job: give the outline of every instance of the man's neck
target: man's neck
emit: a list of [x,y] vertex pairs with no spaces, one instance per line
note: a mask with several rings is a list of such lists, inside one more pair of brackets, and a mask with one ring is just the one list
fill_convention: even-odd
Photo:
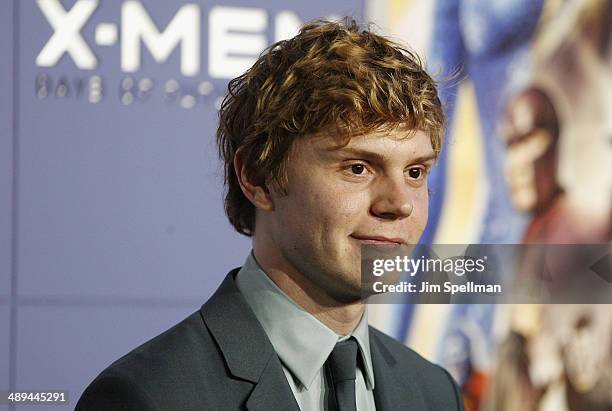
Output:
[[255,258],[266,275],[290,298],[297,304],[338,335],[344,336],[349,334],[355,329],[363,314],[366,305],[359,301],[348,303],[338,302],[326,292],[300,273],[296,272],[289,273],[288,270],[277,267],[263,255],[254,250]]

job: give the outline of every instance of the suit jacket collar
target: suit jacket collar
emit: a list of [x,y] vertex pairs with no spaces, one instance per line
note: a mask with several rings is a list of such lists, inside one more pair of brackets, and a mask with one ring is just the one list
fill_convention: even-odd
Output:
[[227,275],[224,281],[215,293],[202,307],[200,312],[204,321],[218,345],[230,372],[234,377],[254,383],[255,386],[246,402],[247,407],[252,410],[286,409],[300,411],[298,406],[287,382],[280,362],[266,334],[235,284],[234,277],[239,269],[235,269]]

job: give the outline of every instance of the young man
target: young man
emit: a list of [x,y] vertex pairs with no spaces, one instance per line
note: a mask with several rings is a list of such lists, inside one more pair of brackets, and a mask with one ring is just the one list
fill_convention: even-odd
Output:
[[236,230],[253,238],[253,250],[242,268],[233,270],[202,309],[171,329],[128,354],[105,370],[85,391],[76,409],[200,410],[204,409],[297,410],[462,410],[461,395],[449,374],[389,337],[367,325],[367,315],[360,287],[360,249],[363,244],[416,244],[426,224],[428,197],[426,174],[440,152],[444,118],[433,80],[426,74],[416,56],[384,38],[359,28],[351,19],[343,23],[317,22],[306,25],[295,38],[274,44],[245,74],[231,81],[220,114],[220,124],[217,134],[220,152],[225,165],[226,213]]

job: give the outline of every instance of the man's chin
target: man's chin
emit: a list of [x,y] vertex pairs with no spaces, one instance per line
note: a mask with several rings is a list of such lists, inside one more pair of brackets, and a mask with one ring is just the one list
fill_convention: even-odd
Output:
[[367,285],[363,286],[360,278],[358,279],[352,279],[348,281],[343,281],[340,285],[338,290],[339,291],[335,293],[334,298],[337,301],[343,304],[352,304],[362,302],[366,298],[370,296],[363,293],[367,290]]

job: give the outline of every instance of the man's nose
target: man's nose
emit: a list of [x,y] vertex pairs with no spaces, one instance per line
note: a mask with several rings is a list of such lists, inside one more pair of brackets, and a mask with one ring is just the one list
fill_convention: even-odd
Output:
[[397,177],[387,177],[381,180],[377,185],[374,195],[374,200],[371,206],[371,213],[379,218],[390,219],[400,219],[408,217],[412,214],[414,205],[411,196],[411,191],[402,174],[401,178]]

